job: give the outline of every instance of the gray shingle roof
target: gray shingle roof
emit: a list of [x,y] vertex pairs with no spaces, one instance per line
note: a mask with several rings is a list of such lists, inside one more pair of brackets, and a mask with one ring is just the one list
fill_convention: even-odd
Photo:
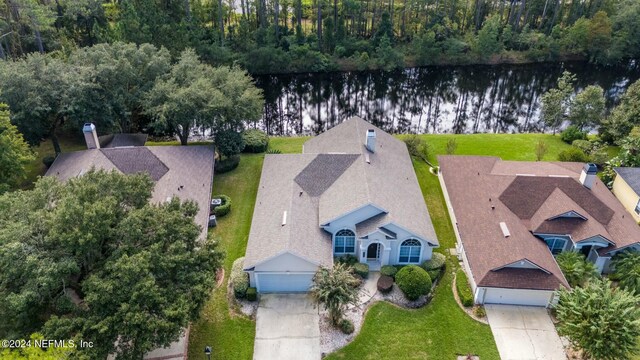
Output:
[[620,167],[615,169],[616,173],[623,178],[628,185],[633,189],[636,194],[640,195],[640,167]]
[[294,179],[297,184],[310,196],[320,196],[344,173],[359,156],[352,154],[319,154],[316,158],[307,165]]
[[[125,173],[133,173],[151,169],[152,176],[156,182],[152,195],[152,202],[160,203],[171,197],[176,196],[183,200],[193,200],[199,205],[199,211],[196,217],[196,223],[202,227],[202,238],[206,237],[213,175],[214,155],[214,150],[212,146],[155,146],[150,147],[96,149],[60,154],[47,172],[45,176],[54,176],[63,181],[81,175],[92,168],[117,171]],[[152,174],[158,175],[157,168],[166,168],[165,172],[156,180]],[[115,159],[120,167],[109,159]]]
[[98,137],[101,148],[129,147],[136,146],[144,146],[148,137],[148,134],[111,134]]
[[133,148],[118,148],[100,149],[101,152],[124,174],[148,173],[154,181],[157,181],[169,171],[168,167],[146,147],[135,147]]
[[[385,210],[386,214],[367,223],[358,225],[358,230],[373,226],[394,223],[437,246],[437,239],[408,152],[404,143],[361,119],[354,117],[304,143],[303,154],[269,155],[265,156],[245,259],[245,268],[249,269],[267,259],[286,251],[324,266],[332,266],[331,235],[322,229],[320,225],[366,205],[371,204]],[[366,130],[376,129],[377,149],[375,153],[369,153],[364,146]],[[287,211],[287,225],[281,225],[283,211]],[[358,236],[365,236],[358,231]]]

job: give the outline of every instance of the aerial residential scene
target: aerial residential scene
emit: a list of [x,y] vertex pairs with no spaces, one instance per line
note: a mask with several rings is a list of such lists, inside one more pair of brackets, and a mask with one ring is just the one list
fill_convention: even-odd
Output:
[[77,0],[5,0],[0,11],[0,359],[195,360],[640,360],[640,0]]

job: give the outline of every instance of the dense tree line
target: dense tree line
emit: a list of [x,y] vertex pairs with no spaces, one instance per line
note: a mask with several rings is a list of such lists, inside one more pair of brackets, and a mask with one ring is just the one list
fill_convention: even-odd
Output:
[[94,122],[101,133],[146,131],[153,134],[178,135],[184,145],[193,128],[240,130],[245,121],[255,121],[260,117],[263,103],[261,91],[254,86],[252,78],[244,71],[235,66],[212,67],[201,62],[192,49],[184,50],[172,65],[170,53],[164,48],[158,48],[152,45],[115,42],[76,49],[65,55],[31,53],[23,58],[0,63],[0,99],[9,105],[13,121],[30,145],[38,145],[43,139],[52,138],[56,153],[61,152],[56,135],[62,130],[78,130],[85,121]]
[[422,64],[550,60],[564,58],[587,58],[598,63],[612,63],[640,55],[640,2],[633,0],[369,0],[134,0],[130,1],[58,0],[52,2],[37,0],[6,0],[0,8],[0,58],[16,57],[31,52],[68,52],[75,47],[87,46],[102,42],[124,41],[166,47],[174,57],[187,47],[193,47],[204,60],[213,64],[230,64],[237,60],[252,72],[319,71],[341,68],[389,68]]

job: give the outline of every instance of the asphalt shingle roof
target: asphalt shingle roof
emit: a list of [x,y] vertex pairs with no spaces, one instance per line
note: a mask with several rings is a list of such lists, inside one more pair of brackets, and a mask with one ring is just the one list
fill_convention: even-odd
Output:
[[633,189],[636,194],[640,195],[640,167],[620,167],[615,169],[616,173],[623,178],[628,185]]
[[[264,163],[245,258],[245,268],[249,269],[263,261],[285,251],[324,266],[331,266],[333,261],[330,234],[323,230],[321,226],[365,205],[373,205],[386,212],[370,222],[357,226],[358,236],[364,236],[360,229],[392,223],[404,228],[434,245],[439,245],[406,146],[402,142],[356,116],[305,142],[302,154],[266,155]],[[377,137],[377,150],[371,154],[364,146],[365,136],[368,129],[375,129]],[[287,224],[282,226],[283,212],[287,210]]]

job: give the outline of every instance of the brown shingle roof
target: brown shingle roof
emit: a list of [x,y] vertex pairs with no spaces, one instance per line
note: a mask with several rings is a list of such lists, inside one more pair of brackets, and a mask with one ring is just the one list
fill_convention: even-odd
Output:
[[[619,202],[600,180],[596,179],[590,191],[578,182],[583,163],[560,163],[504,161],[494,157],[464,156],[439,156],[441,172],[474,279],[495,286],[510,287],[520,281],[519,288],[546,288],[555,281],[566,286],[566,281],[545,243],[534,236],[531,232],[567,234],[576,242],[598,235],[613,241],[615,245],[598,251],[602,256],[610,251],[640,242],[640,229]],[[549,272],[553,278],[531,275],[530,279],[515,275],[523,272],[509,270],[509,276],[498,275],[493,270],[523,258],[527,259]],[[567,211],[574,211],[584,216],[588,220],[560,218],[549,220]],[[506,223],[512,235],[505,239],[498,227],[501,221]]]
[[555,290],[564,284],[555,276],[538,269],[512,268],[501,268],[503,269],[488,272],[481,280],[477,286],[520,289],[522,288],[540,290]]

